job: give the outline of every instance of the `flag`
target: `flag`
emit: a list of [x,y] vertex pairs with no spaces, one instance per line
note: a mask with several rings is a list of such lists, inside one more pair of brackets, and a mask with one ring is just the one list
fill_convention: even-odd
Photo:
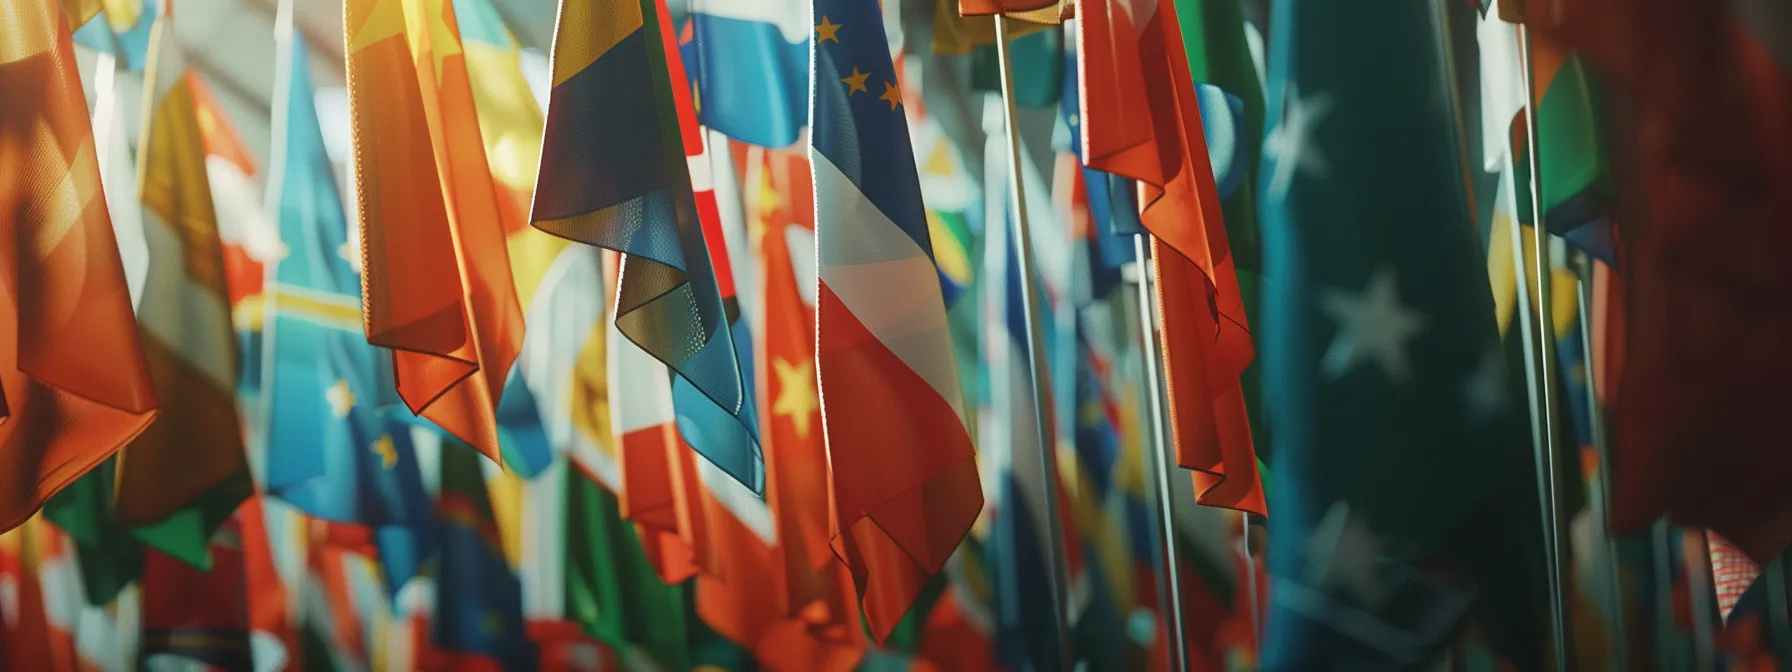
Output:
[[802,0],[699,0],[690,4],[690,29],[693,35],[687,63],[696,86],[698,117],[702,124],[742,141],[766,147],[788,147],[797,141],[801,129],[807,126],[807,89],[811,26],[808,3]]
[[1765,447],[1781,444],[1785,430],[1762,415],[1786,400],[1779,381],[1792,371],[1792,356],[1767,344],[1789,328],[1783,312],[1752,298],[1765,288],[1782,286],[1792,269],[1778,253],[1790,239],[1777,223],[1792,191],[1792,144],[1787,141],[1792,84],[1783,36],[1784,20],[1773,3],[1745,2],[1722,6],[1667,0],[1623,5],[1624,23],[1603,21],[1617,8],[1589,0],[1564,7],[1560,23],[1530,27],[1535,33],[1555,36],[1597,68],[1614,92],[1612,115],[1625,121],[1614,129],[1612,166],[1634,167],[1615,177],[1625,313],[1623,370],[1611,407],[1616,462],[1624,466],[1614,474],[1613,519],[1617,534],[1641,530],[1666,513],[1678,524],[1713,529],[1758,562],[1768,562],[1792,543],[1792,519],[1780,493],[1788,490],[1786,454]]
[[449,0],[345,0],[345,38],[354,142],[363,273],[364,325],[368,342],[392,349],[398,391],[410,409],[496,460],[501,458],[494,412],[522,339],[523,327],[504,241],[499,195],[486,160],[454,10]]
[[846,575],[829,546],[829,494],[826,478],[815,478],[829,469],[814,367],[814,197],[807,156],[777,152],[757,152],[761,168],[748,170],[749,188],[758,187],[755,209],[757,251],[762,267],[764,322],[762,394],[769,480],[767,498],[777,523],[777,538],[782,550],[782,578],[787,591],[781,600],[787,616],[801,616],[818,625],[838,625],[858,633],[858,611],[850,590],[840,590]]
[[[732,277],[711,265],[704,228],[714,223],[701,215],[684,157],[701,153],[701,139],[684,87],[686,82],[663,7],[649,0],[580,0],[563,5],[556,40],[553,81],[532,223],[541,230],[624,253],[622,280],[616,296],[614,321],[622,335],[673,370],[682,381],[736,421],[751,440],[725,443],[731,450],[703,455],[756,492],[763,492],[764,475],[752,402],[743,381],[741,359],[730,325],[736,317],[724,297],[732,293]],[[634,128],[640,132],[622,134],[603,129]]]
[[0,444],[0,474],[6,474],[0,506],[0,530],[19,525],[53,495],[102,462],[152,421],[157,399],[132,317],[132,301],[104,201],[95,143],[62,14],[52,3],[23,3],[0,10],[0,21],[10,30],[0,53],[0,95],[10,102],[0,110],[0,212],[11,240],[32,241],[29,249],[0,252],[0,283],[11,289],[0,303],[0,360]]
[[815,188],[819,281],[816,358],[834,497],[834,549],[852,570],[872,636],[882,642],[918,595],[927,576],[940,570],[982,509],[982,496],[938,280],[894,70],[877,4],[868,0],[816,0],[813,15],[818,16],[812,96],[810,158]]
[[142,72],[146,64],[150,31],[161,4],[154,0],[99,0],[95,3],[101,11],[74,30],[73,38],[76,43],[94,50],[111,54],[122,62],[123,67],[132,72]]
[[[513,243],[523,231],[528,231],[528,214],[539,158],[544,117],[536,98],[523,75],[521,63],[521,47],[490,0],[453,0],[470,84],[488,166],[499,195],[499,208],[504,230]],[[510,250],[521,305],[528,306],[527,270],[514,268],[518,263],[518,250]]]
[[530,204],[539,160],[543,113],[522,72],[520,46],[489,0],[454,0],[463,40],[463,47],[487,161],[499,198],[499,206],[518,303],[523,308],[526,331],[516,365],[509,371],[496,413],[502,463],[525,478],[535,478],[552,460],[556,446],[546,425],[555,419],[541,410],[538,388],[546,388],[547,370],[537,369],[530,375],[523,372],[523,352],[542,351],[549,336],[535,336],[538,328],[559,330],[535,299],[540,290],[553,288],[547,281],[563,277],[551,272],[558,257],[571,247],[567,241],[528,226]]
[[[271,194],[285,255],[278,263],[265,302],[272,363],[262,386],[269,407],[266,486],[269,493],[316,517],[383,528],[407,528],[426,541],[432,518],[408,421],[393,392],[391,360],[362,336],[360,308],[361,279],[351,259],[345,212],[323,143],[308,66],[309,47],[296,33],[289,35],[288,55],[282,61],[284,84],[274,134],[277,139]],[[395,587],[410,577],[397,565],[386,567]]]
[[280,253],[278,231],[254,179],[259,169],[227,115],[201,78],[190,78],[199,130],[205,147],[208,179],[216,216],[224,266],[225,283],[238,344],[239,394],[246,399],[254,399],[260,392],[263,340],[262,310],[265,263],[276,261]]
[[639,645],[666,667],[684,670],[685,632],[684,586],[661,584],[632,527],[621,518],[617,499],[578,469],[568,469],[566,473],[566,574],[565,611],[568,619],[577,621],[588,635],[618,648]]
[[[1538,666],[1534,625],[1536,585],[1522,582],[1531,549],[1509,538],[1503,526],[1539,518],[1522,497],[1533,474],[1520,412],[1498,336],[1478,238],[1453,144],[1456,138],[1429,7],[1393,4],[1373,11],[1321,2],[1290,2],[1276,6],[1270,76],[1272,129],[1265,143],[1265,180],[1259,183],[1265,236],[1265,366],[1277,487],[1269,566],[1271,581],[1263,670],[1306,669],[1316,664],[1415,665],[1434,657],[1478,597],[1488,630],[1505,635],[1520,669]],[[1496,564],[1483,557],[1496,541],[1508,550]],[[1449,570],[1420,573],[1421,563]]]
[[[1041,461],[1042,446],[1050,456],[1057,453],[1053,414],[1035,398],[1021,276],[1017,245],[1004,224],[986,231],[988,277],[1001,279],[986,285],[990,292],[985,360],[989,368],[991,417],[979,423],[981,456],[998,470],[992,530],[984,548],[995,584],[997,658],[1011,669],[1041,668],[1061,658],[1058,628],[1059,601],[1070,602],[1065,593],[1069,578],[1056,576],[1055,557],[1066,549],[1052,547],[1051,525],[1070,519],[1070,509],[1060,507],[1061,521],[1050,520],[1047,497],[1057,495],[1058,482],[1046,482]],[[1039,412],[1046,412],[1046,435],[1042,436]],[[1041,296],[1034,298],[1036,306],[1045,302]],[[1034,343],[1033,347],[1050,347],[1045,343]],[[1074,534],[1062,538],[1074,541]]]
[[245,560],[240,518],[231,517],[212,540],[210,570],[200,570],[183,561],[150,548],[145,554],[142,580],[143,620],[142,656],[148,661],[169,657],[189,659],[208,666],[230,670],[254,669],[255,661],[251,650]]
[[505,557],[492,504],[477,456],[467,447],[448,439],[442,450],[442,489],[436,504],[440,524],[441,552],[436,564],[437,605],[431,642],[456,658],[456,667],[496,664],[508,670],[534,670],[535,652],[523,629],[520,582]]
[[250,492],[242,428],[236,405],[239,360],[228,301],[226,273],[205,163],[206,158],[189,70],[171,32],[173,23],[164,15],[153,28],[145,89],[147,115],[138,155],[142,227],[149,260],[145,290],[136,314],[159,399],[168,400],[157,420],[120,454],[114,500],[120,522],[138,527],[144,540],[162,551],[203,567],[210,535]]
[[39,577],[40,561],[37,538],[42,533],[36,519],[29,519],[24,524],[0,534],[0,594],[4,595],[4,602],[0,602],[0,661],[6,662],[8,669],[49,669],[59,657],[51,638],[51,627],[47,616],[43,587]]
[[1254,356],[1249,328],[1212,164],[1200,159],[1208,154],[1204,115],[1195,89],[1177,11],[1170,0],[1116,0],[1091,4],[1079,17],[1079,55],[1084,84],[1080,93],[1082,156],[1088,167],[1140,181],[1140,221],[1151,234],[1155,291],[1162,322],[1161,341],[1169,403],[1171,436],[1180,466],[1192,469],[1199,503],[1265,514],[1266,510],[1240,377]]

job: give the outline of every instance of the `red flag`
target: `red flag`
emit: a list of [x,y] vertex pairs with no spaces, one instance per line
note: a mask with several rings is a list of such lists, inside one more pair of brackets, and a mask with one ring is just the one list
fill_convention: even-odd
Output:
[[1612,408],[1615,456],[1613,520],[1619,534],[1641,530],[1665,513],[1684,526],[1713,529],[1763,564],[1792,544],[1792,459],[1792,427],[1779,419],[1792,398],[1785,381],[1792,378],[1792,312],[1784,298],[1792,282],[1792,229],[1784,223],[1792,205],[1792,58],[1779,4],[1769,0],[1712,3],[1695,0],[1579,0],[1531,7],[1532,30],[1555,37],[1599,67],[1614,91],[1614,149],[1631,154],[1614,161],[1620,197],[1614,220],[1625,226],[1619,263],[1625,301],[1624,364]]
[[1014,12],[1036,10],[1059,5],[1059,0],[958,0],[960,14],[965,16],[1001,14],[1007,12]]
[[210,571],[202,571],[182,561],[153,549],[145,550],[142,579],[143,631],[142,650],[144,654],[169,654],[200,661],[208,665],[226,669],[250,669],[254,661],[250,645],[248,602],[241,519],[233,516],[219,530],[212,540],[212,566]]
[[1199,503],[1265,514],[1266,509],[1239,378],[1254,354],[1210,162],[1181,32],[1172,0],[1109,0],[1087,2],[1080,21],[1079,46],[1082,59],[1085,161],[1090,167],[1140,180],[1142,223],[1152,232],[1155,284],[1162,320],[1161,342],[1166,373],[1172,433],[1179,464],[1192,470]]
[[156,398],[143,353],[119,255],[102,191],[96,151],[69,33],[55,2],[9,2],[0,8],[0,24],[7,28],[0,46],[0,128],[0,531],[21,524],[49,497],[135,438],[155,416]]

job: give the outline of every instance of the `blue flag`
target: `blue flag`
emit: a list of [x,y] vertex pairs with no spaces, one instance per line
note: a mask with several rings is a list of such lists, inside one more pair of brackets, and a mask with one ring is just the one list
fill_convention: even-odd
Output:
[[805,0],[692,0],[690,22],[692,38],[684,48],[690,77],[695,81],[698,94],[698,112],[701,123],[741,141],[772,148],[786,147],[796,142],[801,129],[806,126],[810,42],[809,3]]
[[[325,149],[314,103],[305,44],[295,35],[292,39],[289,84],[279,116],[285,122],[273,135],[284,140],[272,179],[281,237],[287,252],[266,292],[271,363],[263,389],[269,405],[266,484],[269,492],[315,517],[374,526],[426,527],[432,518],[411,441],[408,411],[394,399],[389,358],[365,341],[360,321],[360,281],[349,245],[343,205]],[[388,577],[400,584],[410,575]]]

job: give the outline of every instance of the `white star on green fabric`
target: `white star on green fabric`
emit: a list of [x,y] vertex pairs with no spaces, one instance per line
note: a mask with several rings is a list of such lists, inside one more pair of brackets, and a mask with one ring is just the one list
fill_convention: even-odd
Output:
[[1271,199],[1280,200],[1285,197],[1297,172],[1309,172],[1322,177],[1327,169],[1326,159],[1313,144],[1313,135],[1318,125],[1335,104],[1330,94],[1322,93],[1303,99],[1296,85],[1290,81],[1285,88],[1283,111],[1281,118],[1265,137],[1262,148],[1264,156],[1274,158],[1274,169],[1269,185]]
[[1363,292],[1358,294],[1331,289],[1321,290],[1320,307],[1340,326],[1322,360],[1322,368],[1330,379],[1340,378],[1361,362],[1374,361],[1389,379],[1397,383],[1408,383],[1411,378],[1411,366],[1406,351],[1407,343],[1425,329],[1425,317],[1399,301],[1398,283],[1393,268],[1382,268],[1372,277]]

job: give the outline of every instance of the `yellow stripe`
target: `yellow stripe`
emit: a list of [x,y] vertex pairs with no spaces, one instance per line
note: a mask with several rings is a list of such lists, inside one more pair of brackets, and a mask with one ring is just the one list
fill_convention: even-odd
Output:
[[[265,292],[266,300],[272,303],[276,317],[292,317],[323,325],[351,331],[360,331],[362,327],[361,305],[358,299],[308,290],[296,287],[276,286]],[[258,317],[253,322],[260,325],[262,319]],[[258,312],[264,309],[258,304],[255,308]]]
[[558,86],[587,67],[625,38],[645,26],[640,4],[634,0],[566,0],[561,6],[553,48],[554,86]]

